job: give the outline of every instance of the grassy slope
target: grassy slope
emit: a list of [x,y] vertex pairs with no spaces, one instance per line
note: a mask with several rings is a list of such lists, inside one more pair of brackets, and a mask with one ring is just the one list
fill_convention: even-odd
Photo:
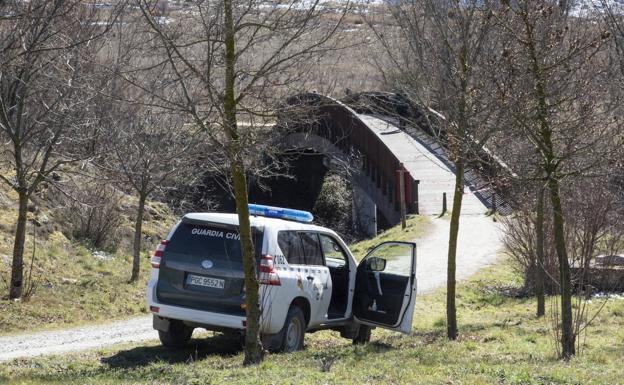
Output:
[[429,218],[425,216],[411,216],[408,217],[406,229],[401,229],[400,225],[391,228],[381,233],[376,237],[372,239],[366,240],[350,245],[350,249],[355,257],[358,260],[364,257],[368,250],[380,243],[387,241],[411,241],[425,235],[427,231],[429,222]]
[[[92,251],[78,243],[69,241],[60,231],[54,231],[46,237],[38,236],[32,277],[38,286],[33,296],[27,300],[12,302],[0,299],[0,334],[64,327],[73,324],[121,318],[146,312],[144,304],[144,294],[149,268],[148,254],[154,243],[166,235],[175,219],[164,203],[148,202],[149,212],[144,225],[144,235],[153,241],[145,243],[141,280],[131,285],[127,283],[131,270],[131,258],[128,251],[133,230],[132,217],[136,203],[132,197],[126,197],[124,201],[126,208],[121,225],[117,233],[122,245],[109,262],[92,257]],[[14,204],[15,198],[12,192],[3,189],[0,213],[0,298],[6,297],[7,283],[10,276],[10,258],[12,254],[14,225],[16,214]],[[26,270],[30,266],[32,255],[32,229],[29,223],[25,256]],[[51,211],[42,206],[40,216],[45,215],[53,220]]]
[[[612,300],[608,302],[583,340],[582,355],[564,363],[555,358],[549,317],[539,320],[534,317],[534,300],[506,297],[506,287],[519,285],[520,281],[507,262],[503,261],[497,265],[486,269],[458,287],[458,307],[460,326],[460,341],[448,342],[444,337],[444,290],[419,297],[416,307],[413,336],[406,337],[379,329],[374,331],[371,345],[355,347],[335,333],[326,331],[306,336],[306,350],[292,354],[269,355],[259,367],[242,368],[242,354],[235,343],[217,334],[207,333],[186,349],[174,352],[166,351],[155,342],[124,346],[73,355],[14,361],[0,366],[0,380],[16,384],[210,384],[388,384],[393,383],[426,384],[624,384],[624,369],[620,363],[624,354],[624,300]],[[594,311],[600,304],[595,300],[590,306]]]

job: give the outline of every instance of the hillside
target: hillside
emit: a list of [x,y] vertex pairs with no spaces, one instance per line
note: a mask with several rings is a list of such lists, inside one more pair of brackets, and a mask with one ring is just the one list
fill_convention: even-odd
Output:
[[[16,213],[16,197],[14,192],[0,184],[0,334],[31,330],[63,327],[64,325],[121,318],[145,312],[143,298],[149,264],[148,255],[157,242],[166,235],[176,218],[166,205],[158,202],[149,202],[143,229],[144,240],[143,244],[144,254],[141,280],[134,284],[127,284],[131,270],[131,243],[133,232],[133,220],[137,200],[117,191],[119,216],[109,239],[101,248],[90,246],[88,240],[69,239],[74,232],[66,214],[57,205],[57,200],[50,197],[36,199],[36,203],[29,207],[28,235],[26,240],[25,261],[26,291],[31,291],[30,295],[18,301],[9,302],[6,298],[10,269]],[[33,249],[33,228],[37,236]]]

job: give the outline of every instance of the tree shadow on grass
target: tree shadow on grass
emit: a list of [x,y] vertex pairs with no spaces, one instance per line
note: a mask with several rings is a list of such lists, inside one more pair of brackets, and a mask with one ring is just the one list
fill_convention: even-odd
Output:
[[110,368],[129,369],[145,366],[155,362],[165,362],[171,364],[186,362],[200,361],[210,356],[230,356],[238,354],[243,350],[240,341],[234,338],[220,334],[211,337],[195,339],[191,340],[187,346],[183,348],[169,348],[162,346],[151,346],[137,347],[127,350],[120,351],[109,357],[102,358],[101,362],[108,365]]
[[364,355],[371,354],[384,353],[396,349],[391,340],[381,341],[383,340],[375,340],[363,345],[355,345],[355,349],[359,355]]
[[377,353],[381,353],[386,352],[392,350],[396,349],[395,348],[392,344],[381,341],[373,341],[368,344],[368,349],[372,352]]

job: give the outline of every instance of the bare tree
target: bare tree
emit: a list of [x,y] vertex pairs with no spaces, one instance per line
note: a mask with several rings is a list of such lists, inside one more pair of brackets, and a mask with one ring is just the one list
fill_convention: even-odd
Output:
[[498,89],[501,106],[509,116],[509,131],[515,130],[533,149],[528,156],[534,159],[531,177],[541,181],[548,190],[555,248],[558,259],[561,300],[561,355],[566,359],[575,354],[575,338],[572,309],[572,289],[568,243],[566,239],[566,217],[561,187],[571,178],[589,174],[603,161],[613,142],[621,139],[610,116],[611,106],[607,91],[603,57],[600,53],[608,36],[591,22],[567,18],[567,9],[554,2],[526,0],[503,6],[496,13],[497,22],[508,43],[500,53],[501,69],[497,74],[499,78]]
[[[238,215],[245,281],[246,315],[245,365],[262,361],[263,351],[259,336],[261,309],[259,299],[259,286],[250,225],[248,206],[247,178],[252,162],[262,156],[267,124],[275,121],[275,112],[278,100],[290,93],[298,82],[305,77],[308,67],[314,64],[313,59],[335,44],[334,36],[344,17],[344,11],[326,18],[327,11],[318,5],[318,1],[301,3],[297,1],[275,2],[251,0],[228,0],[193,3],[176,12],[172,10],[167,19],[153,17],[153,2],[142,0],[138,3],[148,30],[142,34],[149,43],[144,46],[145,57],[150,57],[150,62],[137,65],[146,71],[155,70],[167,73],[159,88],[151,88],[150,92],[159,106],[184,113],[204,134],[215,148],[221,149],[225,155],[224,163],[229,164],[229,179],[232,185]],[[125,79],[143,89],[147,87],[131,72],[125,72]],[[174,19],[184,17],[183,23]]]
[[[505,244],[507,252],[516,264],[518,269],[524,276],[524,291],[535,295],[538,303],[536,313],[537,317],[545,316],[545,294],[556,294],[558,287],[558,266],[556,261],[549,217],[544,217],[544,211],[550,207],[544,200],[544,189],[537,186],[527,190],[528,182],[522,184],[523,191],[513,194],[511,203],[515,206],[513,214],[502,218],[505,231],[503,240]],[[523,195],[522,199],[517,195]]]
[[87,45],[107,30],[98,25],[98,21],[109,16],[102,15],[82,1],[52,1],[34,0],[29,2],[13,1],[0,3],[3,16],[0,17],[0,136],[2,143],[0,158],[2,169],[12,171],[8,174],[0,174],[0,180],[16,191],[19,197],[18,214],[16,225],[9,298],[18,298],[22,295],[23,279],[23,258],[26,229],[28,202],[43,181],[49,181],[52,174],[67,165],[88,156],[80,144],[90,122],[84,117],[90,113],[90,86],[87,79],[90,68],[90,57],[96,48],[95,44]]
[[438,139],[446,146],[455,169],[455,184],[451,217],[448,250],[447,291],[447,334],[449,339],[457,339],[457,318],[455,301],[456,285],[456,262],[458,233],[464,187],[464,173],[470,160],[477,157],[475,150],[483,147],[490,136],[493,125],[490,121],[494,116],[483,95],[487,92],[487,72],[491,69],[488,57],[492,42],[491,12],[488,5],[478,1],[456,2],[443,2],[429,0],[421,2],[405,2],[391,7],[394,23],[382,31],[372,19],[370,23],[384,48],[383,53],[390,58],[378,63],[389,86],[428,109],[437,111],[440,115],[431,114],[429,124],[440,129]]
[[107,119],[108,133],[104,152],[99,161],[100,165],[106,172],[110,179],[122,189],[132,191],[138,200],[134,232],[132,273],[129,282],[134,282],[139,278],[142,226],[146,201],[156,193],[164,191],[184,179],[194,177],[191,171],[199,154],[195,150],[198,144],[196,129],[192,126],[183,126],[178,118],[164,111],[138,105],[122,105],[118,103],[112,103],[111,110]]
[[545,316],[545,282],[546,278],[545,269],[546,256],[545,251],[544,209],[544,187],[539,185],[537,194],[536,215],[535,221],[536,251],[535,275],[536,277],[535,292],[537,300],[537,306],[536,313],[537,317]]
[[539,170],[535,162],[534,150],[524,139],[523,135],[516,136],[512,130],[507,130],[503,136],[493,138],[491,145],[499,152],[504,154],[505,161],[514,166],[514,174],[506,191],[505,199],[514,209],[514,214],[502,220],[505,227],[504,241],[510,255],[518,262],[524,276],[524,289],[535,295],[537,302],[536,315],[540,317],[545,315],[545,294],[554,292],[552,279],[558,277],[553,272],[556,262],[553,266],[551,245],[552,233],[550,229],[550,223],[544,213],[550,206],[544,202],[544,195],[547,188],[543,180],[535,176],[535,169]]
[[[620,4],[606,0],[600,0],[600,4],[602,7],[602,11],[601,15],[613,36],[612,37],[610,51],[614,66],[616,67],[616,73],[619,73],[619,77],[624,76],[624,7]],[[620,82],[620,89],[622,88]]]

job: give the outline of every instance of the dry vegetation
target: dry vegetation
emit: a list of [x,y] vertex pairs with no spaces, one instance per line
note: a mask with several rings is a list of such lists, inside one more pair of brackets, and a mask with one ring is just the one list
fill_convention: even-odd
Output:
[[[90,240],[73,238],[75,224],[64,220],[66,207],[53,205],[49,200],[38,198],[30,206],[25,255],[26,294],[20,301],[0,299],[0,334],[55,328],[87,322],[117,319],[146,312],[143,296],[147,278],[145,273],[139,282],[128,284],[132,263],[130,252],[132,245],[134,213],[137,203],[136,199],[116,190],[115,205],[107,208],[118,211],[118,224],[110,233],[102,249],[93,247]],[[0,291],[6,294],[10,267],[10,262],[16,213],[16,193],[3,187],[0,192]],[[143,229],[144,245],[141,262],[145,272],[149,269],[148,254],[166,234],[177,219],[165,204],[149,200]],[[33,230],[37,238],[33,249]],[[74,216],[80,216],[74,207]]]

